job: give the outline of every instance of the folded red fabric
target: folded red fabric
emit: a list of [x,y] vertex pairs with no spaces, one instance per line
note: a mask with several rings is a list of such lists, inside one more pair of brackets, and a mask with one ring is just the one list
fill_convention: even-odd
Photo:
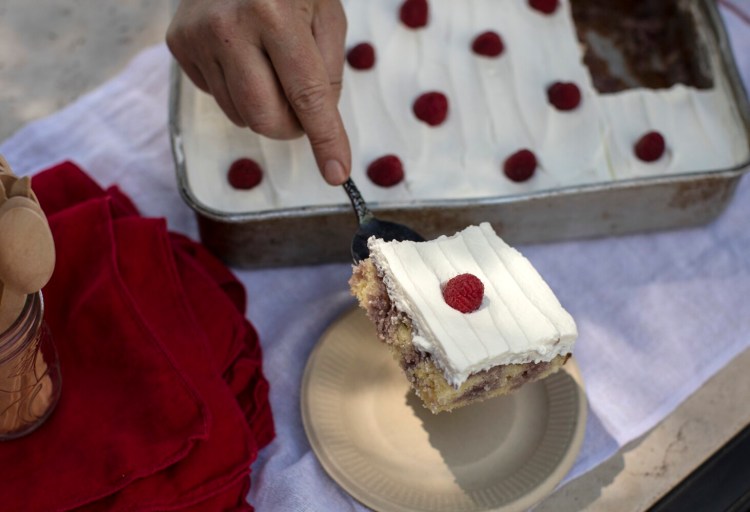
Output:
[[183,236],[169,233],[164,220],[141,218],[131,201],[115,187],[104,191],[74,164],[67,162],[34,176],[32,185],[50,222],[58,258],[54,275],[44,291],[46,319],[59,352],[64,389],[55,413],[35,432],[18,440],[0,444],[0,493],[3,510],[55,511],[72,510],[253,510],[244,500],[249,486],[250,464],[274,435],[266,381],[262,373],[260,347],[255,329],[245,320],[245,290],[226,267],[196,243]]

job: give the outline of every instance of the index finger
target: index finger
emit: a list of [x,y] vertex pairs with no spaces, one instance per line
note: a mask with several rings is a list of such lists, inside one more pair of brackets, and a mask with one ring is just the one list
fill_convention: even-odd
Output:
[[335,90],[332,86],[323,59],[312,34],[311,27],[304,26],[288,27],[283,37],[272,37],[263,42],[286,96],[309,139],[317,164],[325,179],[330,185],[340,185],[349,177],[351,165],[351,153],[348,138],[337,105]]

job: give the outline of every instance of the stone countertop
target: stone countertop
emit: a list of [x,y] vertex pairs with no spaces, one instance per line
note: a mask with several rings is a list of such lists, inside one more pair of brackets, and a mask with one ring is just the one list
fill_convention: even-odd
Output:
[[0,140],[6,139],[16,130],[28,122],[55,112],[116,74],[143,48],[162,41],[171,15],[171,0],[0,0]]
[[[26,123],[54,112],[113,76],[141,49],[162,41],[171,15],[172,0],[0,0],[0,140],[5,139]],[[631,443],[604,464],[554,493],[535,508],[537,512],[592,510],[642,511],[648,508],[725,443],[750,423],[750,408],[746,407],[746,390],[750,388],[750,351],[746,351],[712,378],[652,431]]]

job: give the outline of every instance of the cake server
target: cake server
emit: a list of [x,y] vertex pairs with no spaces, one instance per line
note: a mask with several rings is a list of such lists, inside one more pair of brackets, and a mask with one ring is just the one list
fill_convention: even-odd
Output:
[[350,177],[342,186],[347,194],[357,217],[358,227],[351,244],[351,254],[355,264],[369,257],[369,250],[366,241],[372,236],[388,241],[401,241],[405,240],[416,241],[424,241],[423,237],[407,226],[392,222],[377,219],[367,206],[361,194]]

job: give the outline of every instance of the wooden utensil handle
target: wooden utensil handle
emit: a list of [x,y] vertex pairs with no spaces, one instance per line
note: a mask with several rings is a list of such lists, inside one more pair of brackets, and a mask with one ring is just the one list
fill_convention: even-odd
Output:
[[0,174],[8,174],[13,175],[12,169],[11,168],[6,159],[1,155],[0,156]]
[[55,259],[54,241],[45,215],[33,191],[30,177],[17,177],[6,160],[0,154],[0,328],[9,324],[20,311],[18,307],[23,304],[26,295],[39,291],[48,281],[54,269]]

